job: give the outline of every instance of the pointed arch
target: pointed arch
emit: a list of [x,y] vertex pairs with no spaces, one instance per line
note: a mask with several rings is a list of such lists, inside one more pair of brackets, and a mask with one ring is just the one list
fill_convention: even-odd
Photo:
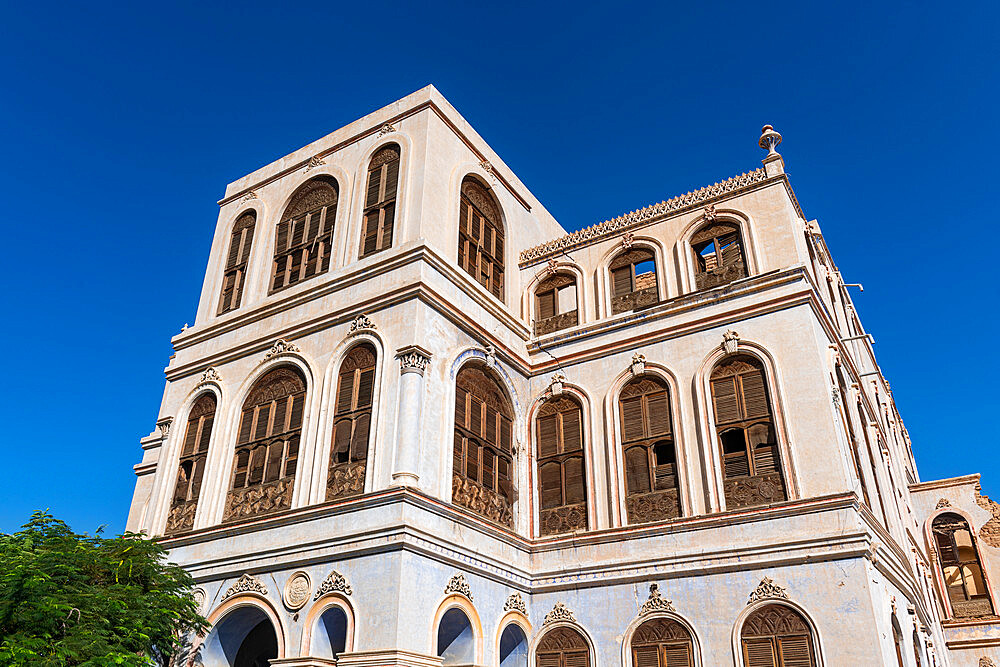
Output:
[[504,302],[506,236],[501,207],[488,188],[470,173],[463,179],[460,190],[458,248],[458,265],[498,299]]
[[359,260],[391,247],[398,215],[397,196],[399,182],[401,150],[397,143],[389,143],[380,147],[371,158],[368,165],[362,224],[361,243]]
[[378,353],[372,342],[362,341],[350,348],[341,363],[337,377],[331,446],[325,496],[327,500],[358,495],[364,492],[367,460],[374,433],[372,422]]
[[931,519],[930,525],[931,534],[952,618],[961,619],[992,616],[995,608],[991,597],[976,538],[968,520],[950,508]]
[[670,388],[667,382],[655,375],[645,374],[633,378],[624,385],[618,394],[618,411],[624,472],[626,512],[629,525],[680,517],[682,513],[679,466],[680,462],[674,436]]
[[305,377],[295,365],[283,364],[277,366],[256,380],[245,398],[240,415],[229,490],[224,508],[223,521],[228,522],[263,515],[290,508],[307,398]]
[[754,355],[737,353],[721,359],[714,364],[709,377],[712,412],[714,422],[715,438],[722,464],[723,493],[727,508],[748,507],[786,500],[788,496],[767,374],[764,364]]
[[587,529],[592,522],[588,510],[588,471],[585,441],[586,428],[583,405],[572,393],[564,392],[556,396],[551,397],[539,406],[534,419],[534,433],[536,448],[538,491],[539,535],[551,535]]
[[533,651],[534,657],[534,667],[590,667],[595,664],[593,646],[589,638],[583,630],[575,624],[560,622],[545,628],[543,633],[537,640]]
[[823,663],[819,639],[812,622],[799,608],[785,601],[767,600],[748,607],[738,618],[734,643],[742,667],[820,667]]
[[509,527],[513,527],[513,508],[517,496],[513,462],[515,413],[505,389],[493,370],[485,364],[472,362],[461,367],[455,379],[454,435],[452,469],[452,502],[467,508],[496,523]]
[[248,209],[240,214],[234,223],[231,231],[229,245],[223,277],[223,282],[217,314],[220,315],[239,308],[245,288],[247,270],[257,219],[257,212],[253,209]]
[[307,181],[296,190],[285,209],[275,231],[275,244],[269,293],[274,293],[329,270],[340,185],[332,176],[320,175]]

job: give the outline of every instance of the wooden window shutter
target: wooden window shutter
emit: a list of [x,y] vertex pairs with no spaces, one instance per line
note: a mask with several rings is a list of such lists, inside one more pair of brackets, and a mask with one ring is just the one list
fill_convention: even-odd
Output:
[[792,637],[779,637],[778,642],[780,659],[782,667],[812,667],[812,662],[810,640],[808,636],[794,636]]
[[712,380],[711,384],[716,423],[726,423],[740,420],[741,416],[737,396],[735,378],[731,377],[727,377]]
[[652,436],[665,435],[671,432],[668,396],[666,392],[655,392],[647,396],[647,435]]
[[612,270],[612,291],[614,296],[621,296],[632,292],[632,267],[630,265]]
[[691,648],[688,644],[681,644],[679,645],[668,645],[664,647],[665,663],[665,667],[693,667],[693,658]]
[[763,373],[759,370],[755,370],[750,372],[742,374],[741,377],[746,418],[752,418],[769,415],[766,385],[764,382]]
[[628,494],[634,494],[647,493],[651,490],[650,485],[649,456],[647,447],[632,447],[625,452],[626,480],[626,490]]
[[545,509],[554,508],[563,504],[562,499],[562,481],[561,466],[557,463],[547,463],[540,466],[539,470],[541,507]]
[[556,413],[542,417],[539,417],[537,421],[538,427],[538,448],[540,457],[550,456],[559,453],[559,417]]
[[769,638],[761,638],[759,639],[744,639],[743,644],[746,667],[778,667],[777,658],[775,651],[774,641]]
[[341,363],[335,402],[333,439],[327,478],[326,499],[331,499],[358,495],[364,492],[365,468],[372,426],[371,420],[377,352],[372,344],[366,342],[352,347]]
[[276,228],[275,247],[271,284],[272,293],[327,271],[329,267],[339,188],[335,180],[327,176],[319,176],[303,184],[292,197]]
[[538,667],[564,667],[561,663],[561,654],[538,654],[536,662]]
[[649,646],[633,647],[633,667],[666,667],[660,664],[660,652],[658,646],[653,645]]
[[567,452],[578,451],[583,448],[581,413],[579,410],[568,410],[562,414],[562,439],[563,447],[562,451]]
[[583,457],[576,456],[568,458],[564,463],[565,485],[565,500],[567,504],[574,504],[584,502],[586,498],[585,489]]
[[245,277],[256,220],[256,211],[247,211],[239,216],[233,226],[223,280],[223,287],[218,310],[218,315],[235,309],[239,307],[245,283]]
[[642,399],[641,395],[636,397],[622,400],[621,403],[623,438],[625,442],[641,439],[645,436]]
[[538,312],[537,319],[547,319],[553,317],[556,313],[556,290],[552,290],[538,294],[537,299]]

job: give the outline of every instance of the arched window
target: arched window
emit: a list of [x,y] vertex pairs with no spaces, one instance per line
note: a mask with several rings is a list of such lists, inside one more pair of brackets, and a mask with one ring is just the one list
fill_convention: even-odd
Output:
[[625,466],[626,502],[628,523],[636,524],[681,516],[676,453],[671,423],[669,390],[665,382],[652,376],[641,376],[627,383],[619,395],[622,441]]
[[786,500],[786,494],[764,368],[758,360],[748,355],[737,355],[725,359],[714,368],[711,375],[711,389],[714,407],[716,429],[722,451],[724,467],[724,492],[728,508],[753,506]]
[[811,630],[802,616],[792,609],[783,605],[771,604],[759,608],[748,616],[742,628],[741,639],[745,667],[816,667],[817,662],[814,654]]
[[243,405],[234,457],[231,489],[227,497],[223,521],[232,521],[279,511],[290,507],[306,397],[305,380],[295,368],[281,367],[266,374],[255,383]]
[[190,530],[193,526],[209,445],[216,407],[216,398],[210,393],[205,393],[196,400],[189,413],[179,465],[175,490],[165,530],[167,534]]
[[467,365],[460,371],[456,380],[456,395],[453,470],[453,502],[472,510],[492,521],[508,526],[512,525],[512,507],[515,497],[512,476],[512,430],[513,410],[500,385],[485,368],[477,365]]
[[459,265],[502,301],[504,297],[504,230],[499,209],[486,189],[472,178],[466,178],[462,185],[460,203],[458,261]]
[[246,605],[237,607],[225,615],[208,633],[198,653],[202,665],[223,665],[235,667],[259,667],[270,664],[269,660],[278,659],[278,630],[264,611],[255,606]]
[[537,453],[540,506],[539,512],[540,534],[545,535],[563,533],[587,528],[586,491],[582,409],[580,403],[573,398],[563,395],[547,401],[540,407],[536,420]]
[[361,259],[391,247],[392,242],[396,208],[396,195],[398,183],[400,156],[399,145],[392,144],[382,148],[372,157],[368,171],[362,238]]
[[919,636],[915,628],[912,635],[913,646],[914,650],[915,663],[915,667],[922,667],[921,651],[920,646],[920,641]]
[[442,660],[442,665],[446,667],[457,665],[475,665],[475,638],[471,624],[465,612],[458,608],[452,608],[447,610],[442,617],[438,627],[437,640],[437,654]]
[[643,248],[635,248],[622,253],[613,260],[609,266],[612,294],[611,310],[613,315],[655,305],[658,301],[657,277],[653,252]]
[[364,490],[365,470],[371,425],[371,421],[376,359],[376,349],[369,343],[362,343],[351,350],[342,363],[337,386],[332,449],[328,474],[326,498],[330,499],[361,494]]
[[534,330],[535,335],[542,335],[577,325],[579,321],[578,312],[576,281],[574,276],[567,274],[556,274],[540,282],[535,293],[536,304]]
[[277,227],[272,277],[271,292],[275,292],[327,271],[330,264],[331,248],[339,191],[336,181],[327,177],[320,177],[309,181],[299,188],[291,200]]
[[696,267],[695,283],[698,290],[706,289],[726,284],[738,279],[747,277],[748,273],[743,247],[743,241],[738,225],[720,222],[711,224],[697,232],[691,239],[691,245],[694,252]]
[[312,631],[310,655],[314,657],[324,658],[328,660],[334,660],[346,650],[349,621],[346,613],[341,607],[334,605],[326,609],[316,620]]
[[576,630],[568,627],[557,627],[546,633],[540,641],[536,650],[536,667],[591,667],[589,645],[583,636]]
[[663,618],[655,618],[641,624],[634,633],[631,642],[631,648],[633,660],[633,667],[694,667],[693,640],[687,629],[675,620]]
[[225,269],[223,285],[218,312],[220,315],[239,307],[244,289],[246,272],[252,243],[256,220],[256,212],[251,210],[246,212],[239,217],[233,227]]
[[932,530],[937,548],[939,560],[954,618],[958,619],[980,617],[993,615],[994,609],[987,588],[975,539],[966,520],[958,514],[944,513],[935,518],[932,523]]

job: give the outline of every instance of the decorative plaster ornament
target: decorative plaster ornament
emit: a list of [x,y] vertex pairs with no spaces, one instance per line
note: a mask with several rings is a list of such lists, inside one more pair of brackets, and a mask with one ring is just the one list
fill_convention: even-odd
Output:
[[704,208],[702,215],[703,219],[708,222],[715,222],[717,219],[717,213],[714,204],[710,204]]
[[561,374],[554,374],[550,380],[549,389],[552,396],[558,396],[563,392],[564,386],[563,386],[566,379],[565,375]]
[[219,373],[215,367],[209,367],[204,371],[202,375],[199,383],[217,382],[221,382],[221,377]]
[[516,592],[510,595],[509,595],[504,604],[503,608],[503,612],[516,611],[522,614],[527,615],[526,605],[520,593]]
[[945,498],[940,498],[936,504],[935,509],[940,509],[952,506],[949,500]]
[[201,588],[197,588],[192,592],[192,596],[196,604],[199,611],[203,608],[204,603],[207,597],[206,591]]
[[281,354],[299,352],[300,350],[297,346],[283,339],[278,339],[264,356],[265,360]]
[[364,330],[376,330],[377,328],[373,321],[364,314],[359,314],[351,323],[349,333],[351,335],[358,333]]
[[299,610],[309,601],[311,586],[311,581],[307,573],[300,571],[293,574],[286,583],[283,592],[283,600],[285,605],[291,610]]
[[978,663],[979,667],[996,667],[994,661],[990,658],[985,656],[980,658]]
[[312,156],[309,161],[305,168],[306,172],[325,164],[323,160],[317,156]]
[[492,367],[497,365],[496,350],[494,346],[489,344],[484,347],[484,351],[486,358],[486,364]]
[[354,592],[344,576],[335,570],[332,570],[318,587],[312,599],[317,600],[322,596],[329,593],[339,592],[349,596]]
[[634,241],[634,235],[632,232],[628,232],[622,237],[621,244],[622,248],[626,250],[630,249],[633,245]]
[[162,439],[167,439],[173,419],[172,415],[156,421],[156,427],[159,431]]
[[544,618],[543,625],[546,625],[555,622],[561,621],[576,622],[573,612],[561,602],[557,602],[553,608]]
[[489,161],[484,159],[480,162],[480,166],[489,176],[491,180],[495,183],[497,179],[493,166]]
[[553,258],[548,260],[546,270],[547,275],[552,275],[556,273],[558,264],[557,260]]
[[663,598],[656,583],[651,583],[649,598],[644,602],[639,611],[640,615],[655,612],[674,612],[675,610],[670,600]]
[[393,125],[389,123],[385,123],[379,130],[378,137],[381,137],[386,135],[397,131]]
[[759,601],[770,598],[774,598],[789,599],[785,589],[777,585],[769,577],[764,577],[758,586],[750,595],[747,604],[752,604]]
[[634,377],[639,376],[645,372],[646,357],[638,352],[635,352],[632,357],[631,364],[631,372]]
[[244,195],[241,199],[239,203],[242,204],[259,198],[258,194],[255,191],[251,190]]
[[444,588],[444,593],[455,593],[460,594],[466,597],[472,602],[473,598],[470,587],[463,574],[459,573],[452,576]]
[[261,582],[250,574],[244,573],[233,585],[228,588],[222,597],[222,601],[239,594],[244,593],[255,593],[266,596],[267,594],[267,589]]
[[732,354],[737,351],[740,339],[740,335],[734,330],[727,330],[723,335],[722,348],[726,354]]
[[423,373],[429,363],[430,355],[415,346],[412,346],[401,349],[397,354],[397,358],[400,363],[401,371],[415,371]]

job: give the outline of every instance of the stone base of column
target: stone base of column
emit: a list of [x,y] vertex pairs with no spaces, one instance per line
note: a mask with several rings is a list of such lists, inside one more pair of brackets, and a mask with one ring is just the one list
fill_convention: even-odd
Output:
[[270,665],[278,667],[336,667],[338,660],[325,658],[311,657],[305,657],[291,658],[273,659],[269,661]]
[[355,652],[341,654],[336,662],[338,667],[442,667],[442,657],[421,654],[414,651],[390,650]]

